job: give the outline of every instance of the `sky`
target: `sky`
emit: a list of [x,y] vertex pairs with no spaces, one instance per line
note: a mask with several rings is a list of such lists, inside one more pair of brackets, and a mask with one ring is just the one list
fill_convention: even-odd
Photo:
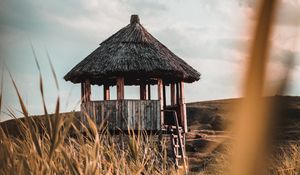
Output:
[[[129,24],[131,14],[139,14],[142,25],[155,37],[172,51],[201,73],[201,80],[191,84],[186,84],[185,95],[186,102],[202,101],[215,99],[234,98],[241,96],[242,77],[244,73],[248,49],[248,44],[251,39],[252,28],[255,23],[255,8],[258,3],[254,0],[106,0],[49,0],[45,1],[31,0],[0,0],[0,74],[4,77],[3,96],[3,104],[0,116],[0,121],[8,119],[9,110],[20,116],[20,109],[16,93],[7,72],[11,72],[30,114],[35,115],[43,113],[42,102],[39,87],[39,76],[31,46],[33,47],[41,67],[43,79],[46,103],[50,112],[54,111],[56,99],[59,95],[61,102],[61,111],[79,110],[80,100],[80,85],[64,81],[63,76],[73,67],[99,46],[100,43],[123,27]],[[291,54],[297,58],[291,73],[287,95],[300,96],[300,64],[299,57],[300,45],[297,39],[298,26],[296,20],[300,15],[300,2],[296,0],[281,0],[280,6],[272,39],[272,49],[270,61],[268,68],[268,85],[276,84],[280,79],[285,67],[286,58]],[[138,93],[138,87],[125,88],[126,98],[136,98]],[[47,57],[48,53],[56,72],[59,84],[59,90],[57,90]],[[92,87],[92,99],[102,99],[101,87]]]

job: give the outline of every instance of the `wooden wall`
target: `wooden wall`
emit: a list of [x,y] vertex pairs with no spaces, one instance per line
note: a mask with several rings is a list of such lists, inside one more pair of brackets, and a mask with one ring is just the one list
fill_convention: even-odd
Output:
[[[157,131],[161,129],[161,125],[160,100],[110,100],[108,101],[92,101],[81,104],[81,110],[87,112],[96,122],[98,125],[102,122],[108,122],[108,130],[127,130],[128,128],[136,130],[146,130]],[[86,121],[84,118],[82,121]]]

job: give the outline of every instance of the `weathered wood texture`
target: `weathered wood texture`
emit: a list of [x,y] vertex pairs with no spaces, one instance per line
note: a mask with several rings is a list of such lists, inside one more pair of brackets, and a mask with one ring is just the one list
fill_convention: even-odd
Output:
[[[126,130],[131,129],[136,130],[159,131],[161,127],[161,120],[160,101],[156,100],[110,100],[108,101],[94,101],[83,103],[81,105],[81,110],[87,112],[96,122],[99,126],[103,122],[107,122],[109,130]],[[83,118],[83,122],[87,121]]]
[[117,99],[120,100],[124,99],[124,77],[118,77],[117,80]]
[[83,83],[81,83],[81,101],[83,102],[87,102],[91,100],[91,85],[89,81],[90,80],[87,80]]

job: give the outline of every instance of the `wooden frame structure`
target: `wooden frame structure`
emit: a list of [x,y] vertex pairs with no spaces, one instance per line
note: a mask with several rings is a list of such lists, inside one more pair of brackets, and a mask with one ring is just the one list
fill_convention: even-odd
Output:
[[[82,104],[81,106],[81,110],[85,110],[87,113],[96,118],[98,122],[104,122],[100,120],[106,118],[99,115],[104,115],[104,113],[101,114],[94,111],[98,111],[100,109],[95,109],[95,106],[99,106],[100,103],[105,105],[109,104],[113,106],[119,106],[118,108],[114,108],[115,112],[119,117],[126,116],[130,118],[129,120],[138,120],[133,117],[138,117],[141,123],[149,123],[151,126],[143,125],[147,130],[156,131],[161,130],[172,123],[167,124],[163,121],[168,120],[165,110],[173,110],[177,112],[178,120],[180,126],[187,132],[187,122],[185,105],[184,98],[184,82],[181,81],[173,83],[165,84],[162,79],[157,79],[156,86],[157,84],[157,99],[153,99],[151,96],[151,84],[146,84],[147,80],[141,82],[139,86],[140,94],[140,99],[136,100],[124,99],[124,88],[126,83],[124,77],[119,76],[116,80],[116,88],[117,100],[110,100],[110,86],[105,84],[103,87],[103,101],[91,101],[91,85],[88,80],[81,84],[81,100]],[[151,122],[143,121],[148,119],[151,118],[154,120],[159,120],[159,127],[155,126],[151,128],[153,126]],[[170,87],[170,104],[166,104],[167,99],[166,98],[166,88]],[[149,111],[147,111],[149,106],[150,102],[157,104]],[[137,125],[132,125],[128,124],[128,128],[137,129]],[[133,106],[127,105],[134,100],[135,105]],[[130,112],[130,117],[125,111],[129,111],[136,110],[135,112]],[[114,126],[115,129],[124,128],[123,126]],[[122,102],[128,104],[120,108]],[[124,107],[132,107],[135,109],[124,109]],[[147,105],[142,107],[136,107],[138,102],[140,106]],[[155,115],[155,119],[153,119],[153,116],[146,116],[149,115]],[[136,113],[141,113],[140,115],[136,115]],[[124,122],[119,124],[124,125]]]

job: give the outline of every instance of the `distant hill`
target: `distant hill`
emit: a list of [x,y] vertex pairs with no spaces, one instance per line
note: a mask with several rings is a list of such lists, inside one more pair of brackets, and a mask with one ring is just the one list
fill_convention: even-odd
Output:
[[[199,102],[187,103],[187,109],[188,127],[191,132],[195,132],[199,130],[224,131],[226,124],[230,124],[234,119],[230,116],[230,112],[234,105],[239,99],[223,99],[221,100],[216,100]],[[300,97],[286,96],[279,96],[280,104],[284,106],[285,109],[282,118],[280,125],[281,131],[282,133],[287,135],[284,137],[289,138],[300,139],[300,122]],[[0,122],[0,126],[6,131],[13,135],[18,135],[18,124],[15,119]],[[72,112],[68,113],[62,113],[59,115],[67,117],[73,115],[74,115],[78,118],[80,114],[79,112]],[[32,116],[34,120],[43,123],[45,120],[45,116]]]
[[[240,99],[224,99],[222,100],[217,100],[200,102],[188,103],[187,105],[187,109],[188,125],[191,131],[196,130],[209,130],[220,131],[224,130],[226,125],[231,124],[234,119],[231,117],[230,112],[234,106]],[[300,97],[296,96],[277,96],[273,97],[267,97],[270,99],[277,98],[277,105],[276,110],[280,107],[283,108],[279,111],[276,111],[273,120],[277,120],[276,135],[280,136],[281,139],[290,139],[295,140],[300,139]]]

